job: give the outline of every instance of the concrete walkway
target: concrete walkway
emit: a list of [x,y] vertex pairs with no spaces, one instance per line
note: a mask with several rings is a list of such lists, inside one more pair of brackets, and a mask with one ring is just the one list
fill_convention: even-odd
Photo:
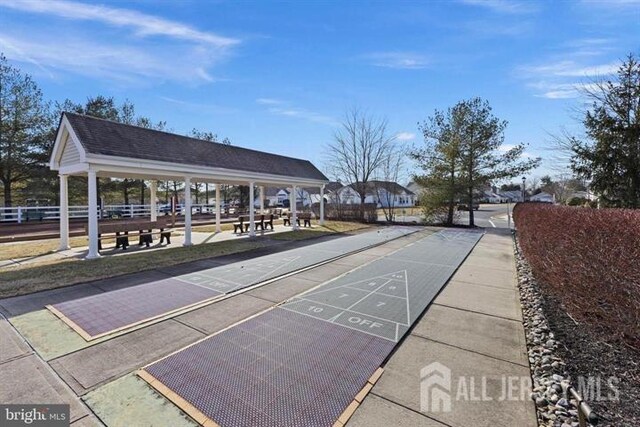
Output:
[[[123,426],[127,425],[194,426],[194,422],[132,374],[135,370],[174,351],[366,263],[389,254],[424,237],[426,230],[274,282],[267,285],[128,333],[89,344],[72,333],[64,324],[41,307],[45,304],[142,283],[160,272],[147,272],[130,275],[126,283],[112,279],[15,298],[10,305],[2,300],[5,313],[13,325],[0,317],[0,399],[6,403],[34,401],[71,403],[72,426],[96,425]],[[480,241],[445,288],[384,366],[385,372],[349,422],[348,426],[536,426],[534,406],[527,392],[521,393],[520,383],[530,379],[516,280],[511,237],[487,234]],[[421,370],[434,362],[440,363],[440,371],[450,370],[450,385],[440,382],[439,388],[449,395],[451,406],[449,411],[421,409]],[[501,399],[503,382],[512,383],[510,399]],[[28,345],[13,327],[29,340]],[[483,377],[486,381],[483,399]]]
[[[531,381],[516,280],[515,263],[511,238],[504,235],[486,234],[388,362],[383,375],[351,419],[347,426],[460,426],[537,426],[534,404],[529,397]],[[439,396],[449,400],[450,408],[434,404]],[[425,366],[429,372],[420,373]]]

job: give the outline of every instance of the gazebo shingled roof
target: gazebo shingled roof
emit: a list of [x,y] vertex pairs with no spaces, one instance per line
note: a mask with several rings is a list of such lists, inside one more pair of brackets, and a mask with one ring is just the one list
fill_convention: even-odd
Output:
[[327,177],[309,161],[235,146],[201,140],[176,134],[144,128],[72,113],[64,113],[75,132],[86,153],[110,156],[123,157],[209,167],[230,169],[300,178],[328,181]]

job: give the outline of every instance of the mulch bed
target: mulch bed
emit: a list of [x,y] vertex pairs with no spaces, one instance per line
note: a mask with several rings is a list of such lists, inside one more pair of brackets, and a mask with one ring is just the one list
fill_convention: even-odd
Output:
[[[601,419],[599,426],[640,426],[640,351],[631,348],[623,344],[608,343],[593,334],[588,325],[577,323],[566,314],[566,310],[556,298],[545,295],[543,302],[543,311],[556,338],[560,344],[557,350],[558,354],[566,362],[566,370],[571,377],[572,386],[577,387],[578,377],[600,377],[601,390],[599,394],[606,400],[589,399],[588,403]],[[610,377],[616,377],[619,381],[614,385],[618,390],[618,400],[607,400],[607,395],[615,392],[608,386],[607,381]]]

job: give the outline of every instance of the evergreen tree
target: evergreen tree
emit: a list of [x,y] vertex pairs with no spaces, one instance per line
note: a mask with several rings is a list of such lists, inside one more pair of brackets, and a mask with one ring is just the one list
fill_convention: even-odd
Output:
[[3,187],[4,203],[5,207],[11,207],[13,203],[13,190],[16,185],[29,178],[45,164],[48,159],[49,149],[49,142],[48,138],[52,120],[49,103],[44,101],[42,93],[38,86],[32,78],[9,64],[5,56],[0,53],[0,181]]
[[583,122],[588,140],[584,141],[574,137],[570,138],[573,154],[571,165],[574,172],[581,178],[591,181],[591,187],[605,205],[633,208],[640,208],[640,63],[631,53],[617,71],[616,79],[597,82],[585,91],[592,102],[591,107],[585,112]]

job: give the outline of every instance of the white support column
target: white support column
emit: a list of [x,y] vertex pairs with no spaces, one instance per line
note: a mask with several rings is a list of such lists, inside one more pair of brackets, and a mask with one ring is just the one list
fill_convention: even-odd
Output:
[[220,219],[221,217],[221,205],[220,184],[216,182],[215,187],[215,202],[216,208],[215,206],[216,228],[216,233],[222,232],[221,231]]
[[260,186],[259,189],[260,207],[260,212],[261,214],[264,213],[264,186]]
[[151,221],[156,221],[157,219],[157,200],[156,202],[157,194],[157,181],[153,179],[150,183],[150,199]]
[[61,174],[59,175],[60,181],[60,207],[59,218],[60,234],[59,251],[70,249],[69,242],[69,221],[68,198],[68,175]]
[[250,181],[249,186],[249,201],[250,199],[249,208],[249,222],[250,220],[249,229],[249,236],[254,238],[255,234],[255,209],[254,204],[255,200],[254,191],[254,187],[255,183]]
[[293,230],[297,230],[298,229],[297,222],[297,186],[293,184],[292,191],[292,204],[291,202],[292,211],[291,222]]
[[191,213],[192,208],[191,197],[191,181],[190,177],[185,177],[185,188],[184,192],[185,204],[185,228],[184,241],[183,246],[192,246],[191,233]]
[[320,225],[324,225],[324,186],[323,184],[320,188],[320,216],[319,223]]
[[93,259],[101,257],[98,250],[98,212],[97,189],[97,180],[96,171],[90,170],[88,173],[88,218],[89,250],[86,259]]

